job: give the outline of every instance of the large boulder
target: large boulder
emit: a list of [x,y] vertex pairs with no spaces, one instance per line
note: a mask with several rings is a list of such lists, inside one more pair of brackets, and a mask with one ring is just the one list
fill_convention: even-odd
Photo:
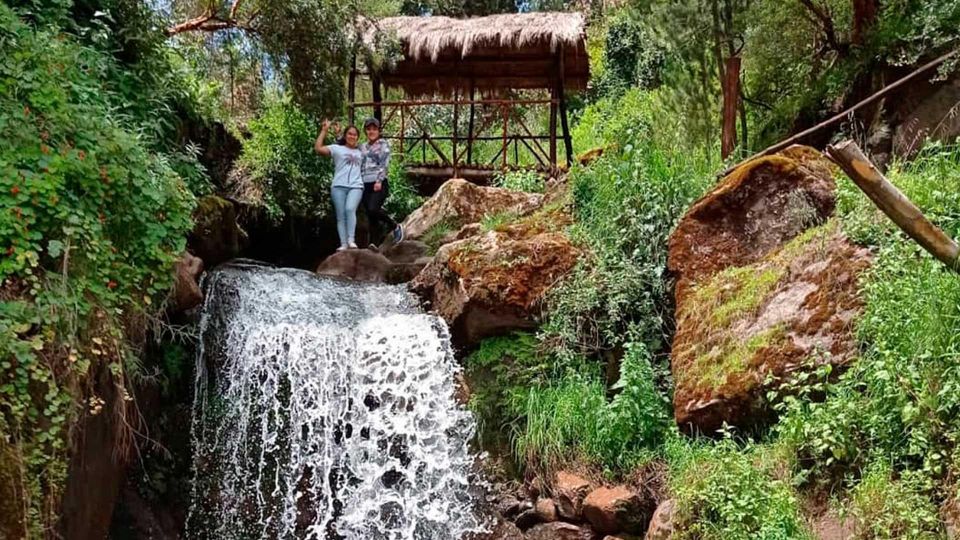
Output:
[[543,194],[527,193],[492,187],[479,186],[465,180],[456,178],[449,180],[440,187],[438,191],[419,208],[409,215],[403,223],[406,240],[423,240],[425,236],[441,227],[455,231],[464,225],[478,222],[486,216],[506,212],[522,215],[532,212],[541,206]]
[[574,267],[580,256],[580,251],[562,231],[571,219],[562,206],[553,206],[485,231],[481,229],[478,234],[444,245],[431,262],[409,285],[427,303],[431,309],[446,320],[456,345],[469,346],[486,337],[515,330],[536,327],[545,294]]
[[632,533],[644,533],[654,509],[653,501],[644,500],[637,491],[622,485],[610,487],[600,487],[589,493],[583,502],[583,515],[596,532],[608,534],[621,532]]
[[335,252],[322,262],[316,270],[317,274],[327,276],[345,278],[360,281],[382,283],[386,282],[393,263],[382,254],[366,249],[349,249]]
[[191,252],[202,259],[207,268],[211,268],[233,258],[237,257],[247,242],[247,235],[237,223],[237,213],[233,203],[218,196],[210,195],[200,198],[193,215],[195,225],[188,237],[188,246]]
[[870,264],[868,252],[850,243],[833,220],[826,221],[834,209],[834,182],[829,164],[813,149],[794,147],[779,155],[754,160],[738,168],[691,208],[670,239],[669,268],[678,279],[676,287],[676,332],[670,357],[675,383],[675,419],[684,428],[711,433],[725,423],[742,426],[764,421],[769,415],[762,398],[764,381],[823,363],[841,365],[857,354],[852,324],[863,306],[857,288],[858,275]]

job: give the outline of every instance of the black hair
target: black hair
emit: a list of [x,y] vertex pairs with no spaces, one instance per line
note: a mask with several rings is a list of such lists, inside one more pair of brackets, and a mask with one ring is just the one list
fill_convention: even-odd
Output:
[[359,141],[360,133],[359,127],[358,129],[356,125],[351,124],[347,126],[342,135],[336,140],[336,144],[343,146],[347,145],[346,144],[346,134],[352,129],[356,131],[358,139]]

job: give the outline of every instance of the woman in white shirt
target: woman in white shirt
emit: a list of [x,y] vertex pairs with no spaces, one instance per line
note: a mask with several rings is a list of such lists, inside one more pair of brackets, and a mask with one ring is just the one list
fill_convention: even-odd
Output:
[[362,156],[358,146],[360,132],[356,126],[348,126],[341,141],[328,145],[324,143],[331,123],[330,120],[324,120],[320,133],[315,143],[315,151],[321,155],[333,157],[334,174],[331,186],[331,196],[336,214],[338,233],[341,245],[337,251],[358,247],[355,242],[356,212],[363,194],[364,186],[361,174]]

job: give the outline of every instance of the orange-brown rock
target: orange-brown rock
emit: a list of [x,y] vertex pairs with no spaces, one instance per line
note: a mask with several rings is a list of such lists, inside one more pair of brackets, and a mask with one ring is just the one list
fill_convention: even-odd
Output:
[[557,521],[558,515],[555,502],[550,498],[542,498],[536,501],[534,510],[535,510],[541,522],[550,522]]
[[626,486],[621,485],[612,487],[601,487],[590,492],[583,502],[583,516],[597,532],[607,534],[622,532],[631,533],[641,533],[645,531],[654,509],[652,502],[643,500],[636,491]]
[[834,206],[832,169],[812,149],[790,148],[786,153],[749,162],[735,171],[688,212],[670,239],[669,267],[677,277],[677,326],[670,359],[675,382],[674,406],[677,423],[688,429],[712,433],[724,423],[740,426],[764,421],[769,415],[761,394],[768,377],[781,377],[819,363],[844,364],[857,353],[852,324],[863,307],[857,288],[858,276],[870,264],[867,251],[850,244],[835,221],[826,221]]
[[689,209],[669,239],[669,269],[677,279],[676,294],[678,303],[682,302],[691,284],[731,266],[742,266],[756,261],[796,236],[812,225],[825,221],[833,212],[835,205],[835,184],[830,163],[818,152],[809,147],[793,146],[779,154],[755,159],[737,168]]
[[559,516],[568,520],[581,520],[583,501],[590,491],[592,486],[588,480],[567,471],[561,471],[555,474],[553,485],[554,500]]
[[526,536],[527,540],[592,540],[595,534],[588,528],[558,521],[558,522],[545,523],[535,526],[528,531]]
[[644,540],[668,540],[673,536],[675,529],[673,517],[675,509],[675,501],[672,499],[667,499],[658,505],[652,517],[645,535]]
[[340,277],[360,281],[381,283],[387,281],[387,275],[394,264],[382,254],[366,249],[350,249],[336,252],[325,259],[316,270],[316,274],[333,277]]
[[174,286],[169,297],[167,310],[171,313],[179,313],[199,305],[203,300],[203,294],[199,286],[199,279],[204,267],[203,261],[198,257],[194,256],[188,252],[184,252],[174,265],[175,277]]
[[464,225],[478,222],[485,216],[505,212],[511,212],[522,216],[540,207],[543,198],[541,194],[518,192],[500,188],[479,186],[462,179],[451,179],[444,183],[434,195],[403,221],[405,239],[418,240],[434,227],[444,225],[455,230]]
[[537,324],[545,294],[574,267],[581,253],[558,227],[543,225],[539,220],[525,220],[445,245],[438,252],[433,261],[410,284],[411,289],[427,302],[431,309],[447,321],[457,345],[471,345],[486,337],[518,329],[533,328]]

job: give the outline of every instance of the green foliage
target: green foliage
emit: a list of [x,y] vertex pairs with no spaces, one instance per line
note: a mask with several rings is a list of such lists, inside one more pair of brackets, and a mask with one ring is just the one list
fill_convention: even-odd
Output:
[[435,224],[428,229],[423,235],[421,239],[428,247],[428,253],[433,256],[441,246],[445,237],[452,233],[457,231],[459,227],[456,223],[446,220]]
[[534,335],[523,333],[515,333],[508,336],[494,337],[483,340],[478,348],[465,359],[466,376],[471,388],[470,408],[479,419],[479,437],[482,444],[499,445],[507,441],[510,427],[517,419],[514,413],[505,407],[510,395],[532,384],[545,381],[550,369],[548,357],[539,351],[539,343]]
[[659,86],[665,61],[665,51],[637,11],[629,9],[616,13],[608,24],[604,37],[602,64],[599,76],[594,79],[592,86],[600,96],[617,96],[634,87],[649,89]]
[[[840,209],[844,226],[857,240],[875,242],[876,259],[862,286],[867,306],[858,326],[858,336],[864,347],[861,359],[834,384],[819,383],[819,388],[826,392],[825,401],[813,401],[803,395],[785,400],[785,415],[778,429],[782,440],[793,447],[797,456],[797,481],[834,482],[846,472],[861,470],[877,460],[888,461],[895,474],[910,470],[919,471],[928,491],[948,473],[960,432],[954,420],[960,411],[960,280],[901,233],[847,182],[841,185]],[[908,167],[895,167],[890,174],[891,180],[952,236],[960,232],[960,177],[956,164],[956,151],[935,146],[924,157]]]
[[678,533],[675,538],[706,540],[799,539],[813,539],[812,535],[806,529],[796,495],[788,482],[776,478],[772,461],[766,447],[747,444],[742,448],[728,436],[717,443],[690,442],[677,438],[671,439],[664,449],[670,469],[670,490],[675,499],[676,508],[674,518]]
[[484,231],[495,231],[516,220],[518,216],[516,212],[507,210],[492,214],[488,214],[483,217],[481,221],[481,229]]
[[545,188],[544,181],[540,174],[534,170],[519,169],[505,172],[497,172],[494,177],[493,186],[515,191],[519,191],[531,193],[543,193]]
[[399,222],[423,204],[424,200],[405,173],[402,156],[393,156],[390,162],[388,174],[390,189],[390,194],[385,204],[385,210]]
[[549,317],[543,329],[561,355],[590,355],[630,342],[638,342],[657,352],[663,349],[663,335],[672,287],[664,278],[667,252],[667,237],[686,208],[709,185],[710,161],[700,154],[682,151],[671,138],[674,134],[663,129],[654,122],[659,110],[654,96],[634,91],[617,100],[606,99],[586,110],[575,132],[582,139],[590,137],[605,144],[612,142],[621,145],[622,151],[610,151],[589,167],[575,169],[571,172],[575,219],[571,232],[573,239],[593,253],[551,294]]
[[272,96],[260,116],[249,124],[250,137],[244,144],[240,163],[250,171],[253,180],[263,189],[265,204],[273,216],[278,219],[283,215],[303,217],[328,215],[331,210],[329,193],[333,170],[331,160],[319,156],[314,150],[317,129],[312,120],[286,96]]
[[607,390],[601,377],[587,366],[570,370],[550,383],[518,388],[511,394],[510,406],[521,419],[514,436],[514,454],[529,466],[542,470],[552,470],[567,463],[579,460],[607,469],[614,473],[628,470],[648,459],[674,428],[667,399],[655,385],[650,353],[641,345],[630,345],[622,362],[619,381],[611,389],[619,392],[609,401],[606,396]]
[[925,495],[923,483],[915,474],[907,474],[895,480],[889,464],[878,460],[869,466],[860,482],[854,487],[851,493],[850,512],[856,523],[857,532],[855,536],[856,540],[936,540],[944,537],[936,505]]
[[172,164],[184,165],[184,157],[156,151],[163,142],[150,136],[150,117],[127,105],[124,84],[134,79],[112,77],[121,70],[115,58],[53,27],[31,27],[21,22],[9,7],[0,5],[0,137],[5,142],[0,151],[0,348],[0,430],[5,444],[16,448],[23,466],[24,518],[33,536],[40,537],[65,479],[66,436],[84,398],[88,414],[99,414],[104,404],[97,395],[84,395],[88,376],[108,369],[114,384],[124,392],[126,360],[131,356],[121,324],[135,325],[162,303],[172,282],[172,264],[184,249],[194,199]]

